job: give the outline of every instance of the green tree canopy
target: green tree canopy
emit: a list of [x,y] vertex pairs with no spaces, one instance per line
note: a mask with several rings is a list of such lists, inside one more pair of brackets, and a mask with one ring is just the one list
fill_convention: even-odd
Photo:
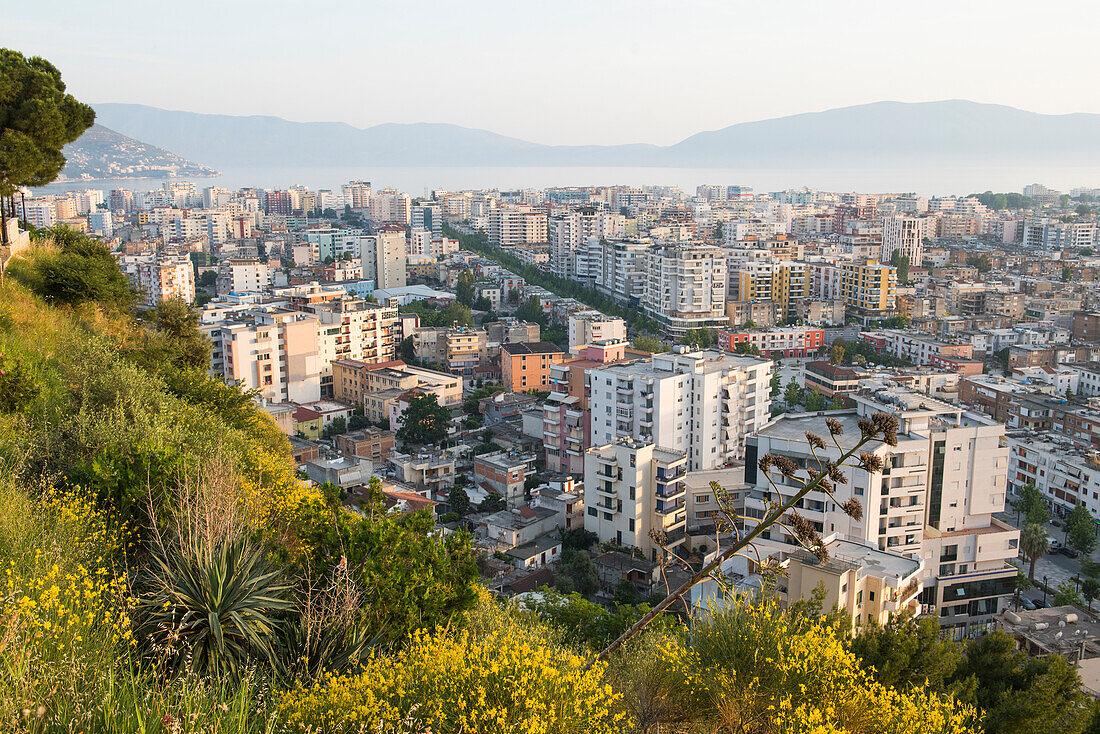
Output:
[[1004,631],[997,630],[970,641],[958,673],[959,678],[973,676],[977,684],[975,688],[975,703],[986,713],[983,721],[985,734],[1013,734],[1036,731],[1081,732],[1088,721],[1090,712],[1075,668],[1058,654],[1036,659],[1016,649],[1015,639]]
[[793,376],[786,386],[784,394],[784,402],[789,406],[793,406],[799,403],[801,399],[801,391],[796,380]]
[[210,367],[211,343],[199,327],[200,319],[199,312],[181,299],[176,298],[161,302],[149,313],[149,320],[154,329],[167,337],[174,348],[172,361],[177,367],[194,367],[206,370]]
[[474,301],[474,285],[475,279],[472,272],[468,270],[464,270],[459,275],[457,279],[456,290],[456,297],[459,303],[469,307],[473,305]]
[[1066,539],[1068,545],[1085,555],[1089,555],[1095,549],[1097,541],[1096,536],[1096,521],[1084,505],[1078,504],[1065,519]]
[[26,58],[18,51],[0,48],[0,196],[12,195],[20,186],[42,186],[55,180],[65,164],[62,147],[78,138],[94,121],[96,112],[89,106],[81,103],[67,93],[59,70],[47,60],[39,57]]
[[136,301],[136,293],[130,282],[120,269],[110,250],[101,242],[61,224],[39,232],[38,246],[11,260],[9,271],[15,278],[50,303],[72,305],[88,302],[96,302],[108,308],[126,309]]
[[410,398],[408,407],[401,413],[402,427],[397,432],[397,438],[415,444],[438,444],[445,439],[451,422],[451,415],[448,409],[438,404],[437,396],[433,393],[415,394]]
[[911,614],[892,615],[885,626],[872,625],[862,628],[859,635],[853,637],[848,647],[859,657],[864,668],[874,668],[875,678],[882,683],[902,690],[926,686],[934,692],[945,692],[956,669],[962,662],[962,649],[956,644],[941,638],[938,620],[933,617],[914,618]]
[[543,310],[539,299],[532,297],[520,305],[516,310],[514,315],[517,319],[546,326],[548,320]]

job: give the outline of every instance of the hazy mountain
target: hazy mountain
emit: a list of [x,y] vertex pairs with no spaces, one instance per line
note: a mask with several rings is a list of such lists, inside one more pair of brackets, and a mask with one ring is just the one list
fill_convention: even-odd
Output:
[[1000,165],[1039,160],[1083,165],[1100,160],[1100,114],[1042,115],[1004,106],[954,100],[925,103],[883,102],[733,125],[719,130],[698,133],[674,145],[549,146],[500,135],[488,131],[445,124],[386,124],[362,129],[343,123],[298,123],[271,116],[238,116],[199,114],[125,104],[95,104],[99,120],[110,127],[189,157],[219,166],[387,165],[391,166],[630,165],[652,166],[717,167],[779,163],[809,168],[842,164],[848,167],[877,166],[916,159]]
[[195,163],[169,151],[127,136],[96,123],[78,139],[63,148],[66,162],[58,181],[130,178],[160,178],[167,175],[192,177],[217,175],[218,171],[202,164]]

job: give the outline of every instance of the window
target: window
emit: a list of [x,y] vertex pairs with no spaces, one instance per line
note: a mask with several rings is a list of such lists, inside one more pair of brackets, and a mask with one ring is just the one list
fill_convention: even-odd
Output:
[[875,593],[873,590],[869,590],[868,594],[868,598],[869,602],[874,602],[875,598]]
[[862,605],[863,591],[861,590],[857,592],[856,602],[857,606],[857,607]]

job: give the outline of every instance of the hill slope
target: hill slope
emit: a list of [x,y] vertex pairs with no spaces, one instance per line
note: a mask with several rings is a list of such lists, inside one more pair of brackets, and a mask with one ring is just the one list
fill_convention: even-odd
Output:
[[827,166],[878,166],[915,159],[1001,165],[1033,161],[1085,165],[1100,161],[1100,114],[1043,115],[1004,106],[952,100],[923,103],[882,102],[733,125],[722,129],[699,133],[669,147],[642,144],[609,146],[549,146],[500,135],[488,131],[434,123],[380,125],[364,129],[336,122],[298,123],[275,117],[198,114],[127,104],[95,105],[101,123],[188,157],[222,166],[310,166],[314,165],[469,166],[553,165],[726,167],[741,165],[793,164],[808,168]]
[[148,178],[168,176],[213,176],[219,173],[209,166],[196,163],[169,151],[119,133],[100,124],[95,124],[74,142],[64,147],[63,152],[67,161],[58,181],[128,178]]

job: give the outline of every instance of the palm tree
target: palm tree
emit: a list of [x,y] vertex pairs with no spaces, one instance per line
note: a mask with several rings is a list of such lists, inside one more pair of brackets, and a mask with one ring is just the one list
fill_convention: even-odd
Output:
[[1036,560],[1050,550],[1050,546],[1044,527],[1036,523],[1029,523],[1022,529],[1020,537],[1020,548],[1025,557],[1029,559],[1030,564],[1028,577],[1034,583],[1034,571]]

